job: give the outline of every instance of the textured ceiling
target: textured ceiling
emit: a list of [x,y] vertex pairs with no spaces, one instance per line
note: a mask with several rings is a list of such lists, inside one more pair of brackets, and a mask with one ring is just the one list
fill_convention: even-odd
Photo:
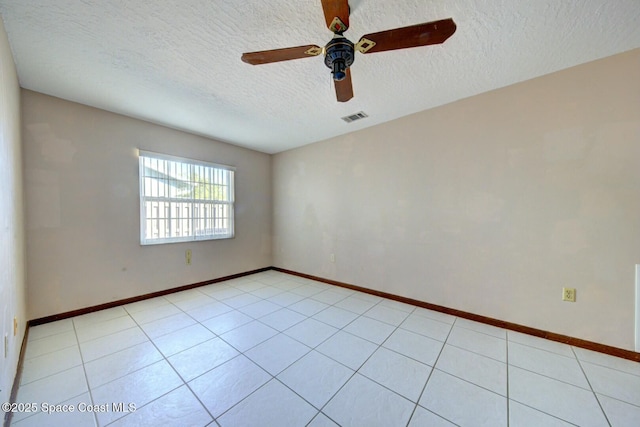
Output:
[[[350,28],[344,35],[356,42],[363,34],[452,17],[459,28],[443,45],[357,56],[351,70],[355,97],[347,103],[337,103],[329,70],[318,57],[258,66],[247,65],[239,60],[243,52],[312,44],[324,45],[332,36],[325,26],[320,0],[246,0],[242,1],[192,0],[183,2],[164,0],[0,0],[0,9],[15,58],[21,86],[25,88],[269,153],[274,153],[349,132],[596,59],[640,47],[640,0],[351,0]],[[363,110],[370,118],[347,125],[339,118]]]

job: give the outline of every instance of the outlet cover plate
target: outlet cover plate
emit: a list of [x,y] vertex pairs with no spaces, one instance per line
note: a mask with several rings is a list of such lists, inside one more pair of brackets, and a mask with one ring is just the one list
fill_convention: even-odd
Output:
[[574,302],[576,301],[576,289],[574,288],[563,288],[562,291],[562,299],[563,301]]

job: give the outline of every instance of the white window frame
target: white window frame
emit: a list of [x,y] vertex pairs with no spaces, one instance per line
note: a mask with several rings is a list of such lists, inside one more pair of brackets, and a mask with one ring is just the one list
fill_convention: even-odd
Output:
[[[145,245],[225,239],[233,238],[235,234],[234,208],[235,200],[235,167],[142,150],[138,150],[139,161],[140,211],[140,244]],[[179,192],[178,188],[193,188],[198,185],[204,185],[205,198]],[[213,179],[208,181],[204,178],[194,179],[199,176],[193,170],[201,172]],[[156,166],[154,175],[144,173],[149,171],[149,166]],[[154,212],[164,211],[166,217],[154,216]],[[184,216],[172,217],[173,212],[184,212]],[[164,171],[169,165],[175,169]],[[216,194],[223,194],[226,196],[216,198]],[[187,171],[188,178],[180,175]],[[215,215],[222,210],[223,216]],[[181,171],[175,170],[179,166]]]

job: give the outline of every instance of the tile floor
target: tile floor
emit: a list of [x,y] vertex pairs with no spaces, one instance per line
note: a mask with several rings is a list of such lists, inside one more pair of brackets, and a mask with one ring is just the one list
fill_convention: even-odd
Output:
[[12,426],[303,426],[532,426],[640,426],[640,364],[470,321],[274,271],[266,272],[30,328],[18,401],[56,412],[71,404],[75,412],[15,413]]

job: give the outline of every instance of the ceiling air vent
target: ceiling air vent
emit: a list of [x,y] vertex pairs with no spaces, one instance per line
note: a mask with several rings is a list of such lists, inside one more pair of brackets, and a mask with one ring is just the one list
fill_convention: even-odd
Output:
[[342,118],[345,122],[349,123],[366,118],[369,115],[361,111],[354,114],[343,117]]

